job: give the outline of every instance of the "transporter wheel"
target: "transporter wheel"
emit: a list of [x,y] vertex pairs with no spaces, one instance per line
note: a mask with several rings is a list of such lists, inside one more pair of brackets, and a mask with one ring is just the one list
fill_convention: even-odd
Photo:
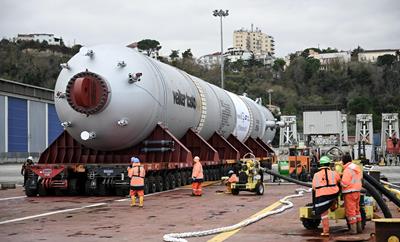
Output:
[[41,180],[38,184],[38,192],[39,196],[46,196],[48,195],[48,191],[47,190],[44,186]]
[[177,183],[176,178],[174,174],[170,173],[171,174],[168,174],[170,182],[170,189],[175,189],[177,187]]
[[190,180],[191,176],[191,172],[189,171],[184,171],[184,185],[188,185],[192,182]]
[[164,188],[162,189],[166,190],[170,190],[171,184],[170,176],[168,175],[167,174],[164,178]]
[[204,169],[203,172],[203,174],[204,178],[203,176],[204,181],[208,181],[209,179],[209,174],[208,169]]
[[79,194],[78,187],[78,180],[77,178],[73,178],[68,181],[68,194],[71,195],[77,195]]
[[215,176],[214,169],[210,169],[210,179],[208,180],[213,181],[215,180]]
[[264,193],[264,186],[262,182],[261,182],[257,184],[255,188],[255,190],[257,195],[263,195]]
[[213,179],[214,181],[218,180],[218,173],[217,169],[213,169]]
[[149,193],[153,193],[157,192],[157,187],[156,178],[153,176],[149,176],[148,179],[149,189]]
[[301,220],[304,227],[309,230],[313,230],[317,229],[321,222],[321,219],[314,219],[302,218]]
[[181,180],[181,186],[187,185],[186,184],[186,179],[187,179],[184,171],[180,171],[179,174],[180,172]]
[[34,188],[31,188],[35,186],[32,186],[35,182],[34,178],[28,178],[26,182],[25,188],[25,192],[26,196],[30,197],[34,197],[37,196],[38,192],[38,189]]
[[157,192],[165,191],[164,190],[164,181],[162,177],[161,176],[157,176],[156,179],[157,188]]
[[217,180],[221,180],[222,175],[221,168],[218,168],[217,171]]
[[237,189],[232,189],[231,191],[232,195],[239,195],[239,190]]
[[150,187],[148,179],[145,179],[144,186],[144,194],[149,194],[150,190]]
[[85,194],[88,195],[92,196],[95,195],[95,188],[94,190],[91,186],[91,181],[89,180],[88,179],[85,183]]
[[176,187],[178,187],[182,185],[182,180],[181,173],[179,172],[175,172],[174,176],[176,181]]
[[104,181],[100,182],[97,185],[97,194],[101,196],[109,195],[108,194],[108,190],[106,184],[103,183]]

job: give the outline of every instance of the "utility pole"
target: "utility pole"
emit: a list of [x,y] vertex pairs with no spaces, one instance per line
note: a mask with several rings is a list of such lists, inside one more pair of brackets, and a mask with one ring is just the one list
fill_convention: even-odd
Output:
[[229,14],[229,10],[225,10],[219,9],[221,10],[214,10],[213,12],[213,16],[218,17],[220,17],[220,22],[221,40],[221,52],[220,56],[221,62],[221,88],[224,89],[224,64],[223,47],[223,31],[222,18],[228,16]]
[[274,89],[267,89],[267,91],[269,98],[269,106],[271,106],[271,98],[273,90]]

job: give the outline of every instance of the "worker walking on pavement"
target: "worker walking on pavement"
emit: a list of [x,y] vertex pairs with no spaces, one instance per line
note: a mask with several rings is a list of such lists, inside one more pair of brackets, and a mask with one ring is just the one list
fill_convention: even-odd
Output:
[[130,184],[131,208],[132,207],[136,206],[136,196],[140,197],[139,198],[139,207],[143,209],[144,201],[144,188],[145,168],[140,164],[140,160],[136,157],[132,157],[131,160],[132,166],[128,168],[128,175],[131,179]]
[[236,183],[240,180],[239,179],[236,174],[235,174],[233,170],[230,170],[228,173],[228,177],[229,177],[226,181],[225,186],[226,184],[226,189],[228,190],[225,192],[230,194],[232,192],[231,189],[231,184]]
[[329,236],[329,216],[328,218],[329,209],[334,210],[336,209],[336,205],[339,192],[339,187],[340,177],[338,173],[331,170],[329,166],[332,160],[327,156],[322,156],[319,162],[319,170],[316,174],[315,172],[312,182],[314,212],[315,210],[316,215],[321,215],[322,222],[323,228],[322,236]]
[[356,234],[362,232],[362,220],[360,212],[360,193],[362,186],[362,171],[359,165],[352,163],[351,155],[347,154],[343,158],[344,169],[342,178],[341,183],[346,217],[350,226],[350,234]]
[[194,161],[192,173],[192,196],[201,196],[202,194],[202,186],[203,178],[204,178],[202,165],[200,162],[200,158],[197,156],[195,156],[193,160]]

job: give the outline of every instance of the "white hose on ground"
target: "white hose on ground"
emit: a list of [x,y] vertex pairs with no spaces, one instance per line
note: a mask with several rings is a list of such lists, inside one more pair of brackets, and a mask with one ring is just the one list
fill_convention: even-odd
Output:
[[400,186],[398,185],[393,184],[385,181],[384,180],[380,180],[380,182],[386,185],[397,188],[400,188]]
[[272,211],[266,212],[255,217],[249,218],[238,223],[230,226],[223,227],[212,229],[200,231],[196,231],[180,233],[174,233],[166,234],[162,237],[164,241],[173,242],[187,242],[185,238],[206,236],[220,233],[232,231],[246,226],[256,222],[268,216],[276,214],[281,213],[286,210],[292,208],[294,205],[289,199],[303,196],[304,192],[311,192],[311,189],[298,188],[300,189],[296,189],[296,194],[290,195],[283,198],[279,200],[284,205],[279,208]]

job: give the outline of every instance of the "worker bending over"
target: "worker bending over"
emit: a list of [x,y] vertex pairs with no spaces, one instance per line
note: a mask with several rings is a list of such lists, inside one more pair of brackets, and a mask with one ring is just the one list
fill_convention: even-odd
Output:
[[131,208],[132,207],[136,206],[136,196],[140,197],[139,198],[139,207],[143,209],[144,201],[144,187],[145,169],[142,165],[141,167],[140,160],[136,157],[132,157],[131,160],[132,166],[128,168],[128,175],[131,179],[130,184]]
[[356,234],[362,232],[362,226],[361,222],[362,220],[360,212],[360,193],[362,186],[362,173],[361,169],[358,165],[353,163],[350,155],[346,154],[343,158],[344,169],[342,178],[341,183],[346,217],[350,226],[350,234]]
[[336,205],[337,199],[339,192],[339,186],[340,178],[339,174],[331,170],[329,166],[332,160],[327,156],[322,156],[319,162],[319,170],[316,174],[315,172],[312,183],[313,195],[314,210],[317,215],[321,215],[322,222],[323,228],[322,236],[329,236],[329,219],[328,217],[329,209],[334,210],[336,209]]
[[230,170],[228,173],[228,179],[225,180],[226,189],[227,189],[226,193],[230,193],[232,192],[231,189],[231,184],[236,183],[240,180],[239,179],[236,174],[235,174],[233,170]]
[[202,165],[200,162],[200,158],[197,156],[195,156],[193,160],[194,161],[192,173],[192,196],[201,196],[202,194],[202,186],[203,178],[204,178]]

